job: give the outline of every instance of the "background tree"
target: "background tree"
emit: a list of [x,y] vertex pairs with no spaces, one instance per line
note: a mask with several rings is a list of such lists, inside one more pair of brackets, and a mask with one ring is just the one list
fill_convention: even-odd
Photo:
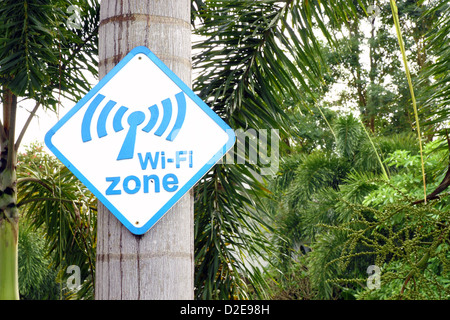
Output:
[[[72,3],[68,1],[55,1],[39,0],[34,2],[24,1],[2,1],[0,8],[0,83],[2,99],[3,118],[0,127],[0,248],[0,299],[18,299],[17,260],[17,249],[20,213],[17,204],[17,152],[28,125],[39,107],[56,110],[59,92],[75,99],[87,91],[88,87],[83,71],[93,72],[95,68],[96,42],[96,9],[94,1],[78,1],[77,5],[81,6],[82,10],[89,18],[83,19],[80,29],[71,27],[66,24],[69,15],[67,9]],[[30,112],[30,117],[21,132],[16,127],[16,117],[19,98],[36,100],[35,108]]]
[[[329,29],[336,41],[336,46],[324,49],[327,59],[327,63],[330,69],[331,84],[340,92],[337,99],[333,99],[335,106],[342,106],[361,114],[361,119],[370,132],[386,135],[414,130],[414,118],[409,107],[411,98],[408,86],[404,79],[404,72],[402,64],[398,57],[400,53],[397,38],[393,31],[393,21],[389,3],[381,4],[376,1],[370,3],[371,12],[366,13],[363,8],[359,8],[354,18],[347,24],[335,25],[331,24]],[[410,62],[413,80],[418,79],[418,75],[429,62],[431,48],[427,44],[427,33],[430,31],[433,19],[422,14],[432,5],[419,1],[401,1],[399,4],[400,20],[403,27],[403,38],[409,53],[408,58]],[[336,93],[336,89],[330,92]]]
[[[96,199],[92,194],[59,160],[43,151],[43,147],[33,143],[18,155],[18,201],[17,205],[21,212],[21,224],[25,228],[19,235],[19,277],[20,293],[23,298],[58,299],[92,299],[94,295],[95,261],[97,220],[97,210]],[[67,272],[69,266],[75,266],[79,268],[79,278],[81,287],[74,291],[67,287],[67,278],[73,274]],[[32,244],[29,240],[39,238],[36,244]],[[34,279],[30,279],[33,274]]]
[[427,19],[434,18],[432,27],[426,36],[427,46],[431,52],[430,62],[422,69],[421,78],[417,86],[423,88],[419,97],[421,117],[424,119],[424,123],[428,128],[430,136],[434,135],[446,136],[449,116],[447,107],[450,95],[449,75],[450,51],[448,47],[448,39],[450,12],[449,4],[445,1],[438,1],[424,14]]
[[[448,224],[441,222],[447,220],[448,210],[445,190],[448,186],[448,144],[446,140],[431,142],[425,146],[425,167],[427,187],[431,190],[427,198],[434,202],[424,204],[420,176],[421,158],[418,153],[419,146],[415,135],[407,134],[386,135],[374,136],[363,134],[363,127],[351,117],[340,117],[334,123],[336,146],[330,150],[316,150],[308,154],[294,153],[287,161],[271,186],[276,195],[274,203],[268,203],[281,222],[278,226],[286,237],[283,243],[284,273],[299,269],[307,274],[305,287],[311,283],[316,298],[331,299],[367,298],[384,299],[447,299],[449,291],[446,278],[448,271]],[[441,33],[432,31],[448,19],[448,4],[435,2],[424,12],[428,29],[422,30],[427,52],[433,52],[438,47],[429,47],[433,39],[440,39],[439,46],[448,47]],[[416,76],[424,77],[422,81],[424,87],[418,92],[430,92],[427,85],[436,74],[441,79],[443,69],[436,68],[447,60],[444,53],[437,65],[430,61]],[[371,290],[366,287],[367,267],[374,264],[382,267],[382,290]],[[380,175],[380,166],[375,159],[377,152],[383,160],[389,179]],[[434,130],[448,126],[444,120],[430,114],[430,118],[441,119],[429,125]],[[313,250],[304,256],[299,247],[305,244]],[[445,84],[435,97],[445,98]],[[284,274],[275,272],[276,279],[282,279]],[[393,131],[392,124],[388,122],[385,129]],[[293,286],[288,282],[285,286],[287,293]],[[428,104],[442,100],[428,100]],[[431,70],[438,71],[434,76]],[[396,99],[402,96],[397,92]],[[405,77],[401,80],[406,83]]]
[[[203,37],[194,47],[197,53],[192,60],[198,74],[193,86],[203,100],[234,129],[278,129],[281,141],[287,143],[279,148],[285,152],[292,134],[299,126],[293,121],[298,115],[298,106],[303,106],[302,112],[321,111],[317,102],[324,89],[324,58],[316,30],[320,31],[331,44],[333,37],[325,26],[326,18],[337,24],[346,22],[349,16],[354,16],[357,10],[352,1],[319,2],[313,1],[214,1],[196,2],[199,22],[194,32]],[[268,243],[266,230],[270,230],[262,199],[268,196],[264,176],[259,175],[261,167],[248,161],[245,165],[217,165],[196,187],[196,244],[196,285],[198,298],[215,298],[228,299],[236,297],[246,297],[248,293],[247,283],[240,279],[247,279],[259,296],[263,296],[267,284],[256,261],[270,261],[276,248]],[[239,256],[240,252],[256,266],[250,269]]]

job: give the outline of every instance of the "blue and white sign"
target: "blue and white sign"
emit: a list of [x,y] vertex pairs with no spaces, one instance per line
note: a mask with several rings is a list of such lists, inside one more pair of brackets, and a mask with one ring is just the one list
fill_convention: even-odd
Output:
[[136,47],[117,65],[48,132],[45,138],[46,145],[133,234],[144,234],[190,189],[218,162],[233,145],[236,139],[232,129],[215,113],[184,83],[146,47]]

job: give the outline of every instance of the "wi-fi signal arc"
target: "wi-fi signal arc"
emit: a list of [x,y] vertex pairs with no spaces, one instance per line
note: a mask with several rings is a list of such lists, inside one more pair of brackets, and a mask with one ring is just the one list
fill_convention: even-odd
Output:
[[[186,111],[186,99],[184,94],[185,93],[181,92],[175,95],[178,107],[178,111],[174,126],[169,134],[165,140],[173,141],[177,135],[183,124],[185,119]],[[169,124],[172,117],[172,103],[170,99],[166,99],[162,101],[163,111],[163,118],[158,128],[154,134],[158,136],[162,136],[166,130]],[[151,118],[147,124],[142,130],[146,132],[150,132],[156,124],[159,117],[159,110],[156,104],[148,108],[151,114]]]
[[179,132],[184,122],[186,113],[186,100],[185,96],[183,92],[181,92],[175,95],[177,102],[178,107],[178,111],[177,118],[171,132],[169,134],[166,139],[167,140],[172,141],[175,139]]
[[106,125],[106,121],[110,112],[116,104],[116,102],[111,100],[110,100],[101,111],[97,124],[97,133],[99,138],[103,137],[107,135]]
[[90,131],[92,118],[97,108],[101,102],[105,97],[104,95],[98,94],[90,104],[84,115],[82,122],[81,132],[82,136],[82,141],[85,142],[92,140],[91,133]]
[[118,132],[124,129],[122,125],[122,119],[124,115],[128,110],[128,108],[123,106],[121,106],[115,115],[113,119],[113,127],[115,132]]
[[172,104],[170,98],[169,98],[162,101],[163,111],[163,117],[159,127],[155,132],[154,134],[158,136],[162,136],[162,135],[165,131],[167,128],[172,117]]
[[148,123],[142,130],[148,133],[149,132],[151,131],[156,124],[159,117],[159,110],[156,104],[148,108],[150,112],[151,115],[150,120]]
[[[145,118],[144,112],[140,111],[134,111],[128,116],[127,121],[129,128],[126,136],[118,156],[117,160],[132,159],[134,155],[134,149],[137,131],[138,126],[144,122]],[[92,119],[95,112],[100,104],[106,97],[99,93],[93,100],[88,107],[83,118],[81,128],[82,141],[87,142],[92,140],[91,131],[90,131]],[[184,92],[180,92],[175,95],[178,108],[177,117],[172,129],[165,139],[172,142],[178,134],[185,120],[186,112],[186,100]],[[166,132],[172,118],[173,108],[171,100],[172,99],[168,98],[161,101],[163,112],[163,117],[159,126],[153,134],[160,137]],[[110,113],[117,103],[113,100],[109,100],[101,111],[97,123],[97,134],[99,138],[107,136],[106,123]],[[142,128],[142,131],[149,133],[155,126],[159,118],[160,113],[157,105],[155,104],[148,108],[150,112],[150,119],[146,125]],[[113,122],[113,128],[116,133],[123,130],[122,120],[129,109],[125,106],[121,106],[114,115]]]

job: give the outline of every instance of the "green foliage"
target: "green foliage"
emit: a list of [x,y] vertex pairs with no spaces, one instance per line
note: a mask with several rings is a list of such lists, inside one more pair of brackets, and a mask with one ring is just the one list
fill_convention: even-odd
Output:
[[3,86],[10,88],[16,95],[21,96],[26,94],[33,96],[44,87],[42,85],[50,83],[51,75],[44,73],[49,65],[57,65],[58,61],[56,52],[57,48],[53,43],[55,36],[54,30],[56,27],[56,23],[62,21],[62,17],[59,12],[50,11],[50,1],[41,0],[31,2],[25,1],[5,1],[2,5],[0,11],[0,16],[2,17],[1,38],[2,49],[0,53],[1,76]]
[[[448,282],[448,259],[450,255],[448,240],[450,229],[448,224],[449,214],[448,200],[433,201],[425,205],[412,203],[421,196],[420,181],[420,159],[418,155],[411,155],[406,151],[397,150],[386,160],[389,164],[401,169],[392,178],[389,183],[381,179],[370,179],[365,182],[371,186],[372,191],[366,192],[366,196],[358,201],[341,198],[339,208],[347,207],[351,212],[352,219],[339,225],[329,226],[331,234],[344,234],[344,238],[338,241],[341,252],[332,260],[327,259],[327,269],[330,273],[327,279],[322,281],[325,289],[332,283],[337,283],[345,286],[351,283],[358,286],[351,286],[358,298],[409,299],[448,299],[450,292]],[[437,141],[427,145],[425,151],[428,155],[427,162],[428,172],[441,173],[432,179],[434,187],[442,180],[442,154],[431,152],[441,142]],[[381,284],[382,288],[378,293],[365,288],[364,271],[372,263],[382,268]],[[343,265],[348,268],[352,264],[359,264],[365,262],[359,269],[359,277],[347,275],[348,270],[337,269]],[[315,253],[311,261],[323,261]],[[345,196],[345,187],[340,190]],[[354,180],[360,185],[360,181]]]
[[276,278],[271,279],[270,287],[271,299],[278,300],[311,300],[315,298],[317,294],[312,287],[308,272],[302,259],[299,261],[295,261],[292,267],[284,272],[279,273]]
[[447,0],[440,0],[426,12],[423,17],[428,19],[435,18],[433,27],[427,35],[429,43],[428,47],[432,53],[433,57],[433,63],[429,63],[424,69],[421,74],[421,79],[418,86],[422,88],[422,94],[419,98],[419,101],[422,105],[420,109],[421,116],[424,120],[425,125],[429,126],[429,134],[439,133],[444,136],[447,131],[449,114],[447,106],[450,98],[450,72],[450,52],[448,35],[450,31],[450,7]]
[[[336,39],[335,46],[324,49],[324,56],[329,70],[328,75],[330,90],[330,97],[334,106],[354,110],[360,113],[361,120],[369,130],[381,135],[387,135],[408,131],[414,128],[415,122],[410,105],[411,96],[402,63],[399,57],[399,49],[397,37],[392,31],[393,23],[392,13],[389,3],[369,2],[371,6],[375,6],[380,10],[374,15],[369,15],[363,10],[357,10],[357,14],[347,24],[337,27],[331,24],[327,26],[328,32]],[[399,6],[399,13],[404,42],[408,49],[407,56],[413,81],[418,82],[420,72],[431,62],[433,49],[428,46],[428,33],[432,32],[435,16],[431,15],[426,16],[423,14],[433,6],[429,3],[422,1],[400,1]],[[418,85],[416,90],[422,89]]]
[[296,142],[294,145],[290,146],[290,152],[295,149],[295,152],[310,153],[315,149],[328,150],[332,149],[336,141],[333,133],[330,129],[329,124],[333,122],[337,113],[324,106],[320,107],[320,106],[309,105],[308,108],[298,108],[298,110],[293,110],[290,114],[292,136],[288,139]]
[[334,130],[336,134],[337,145],[336,148],[338,153],[343,157],[350,160],[352,163],[355,158],[358,148],[364,138],[364,132],[359,120],[351,114],[346,117],[339,117],[336,121],[334,126]]
[[[342,245],[343,251],[338,258],[328,264],[337,264],[341,263],[345,265],[360,259],[365,255],[367,263],[371,261],[382,268],[381,281],[381,287],[386,286],[379,293],[366,289],[363,282],[362,288],[358,288],[358,298],[382,297],[386,299],[449,299],[450,289],[448,282],[449,260],[450,255],[448,241],[450,229],[447,223],[450,214],[448,210],[436,209],[433,204],[416,207],[410,203],[397,201],[376,210],[366,206],[360,206],[352,204],[352,209],[357,218],[346,225],[341,225],[337,229],[347,231],[346,240]],[[361,282],[361,280],[348,277],[347,283]],[[341,277],[328,280],[339,283],[343,283]]]
[[[374,19],[370,36],[362,34],[360,27],[366,16],[367,1],[306,1],[194,0],[192,24],[201,41],[195,44],[194,68],[198,75],[193,85],[195,91],[224,119],[235,129],[279,129],[282,142],[280,169],[273,179],[259,175],[261,167],[248,161],[245,165],[216,165],[195,188],[195,284],[197,299],[277,298],[285,299],[450,299],[449,271],[449,205],[446,192],[432,202],[422,203],[419,148],[416,135],[410,132],[415,126],[409,106],[410,93],[398,58],[397,39],[388,31],[393,22],[389,8],[383,7],[381,16]],[[43,153],[39,146],[32,146],[19,157],[18,204],[28,226],[20,239],[21,292],[25,298],[55,297],[55,279],[63,286],[69,264],[81,267],[83,288],[75,293],[59,291],[68,297],[92,298],[95,254],[95,202],[91,194],[57,161]],[[76,1],[85,14],[81,29],[60,28],[68,16],[68,1],[57,1],[53,7],[48,0],[33,1],[6,1],[0,9],[0,77],[3,89],[9,88],[14,94],[37,99],[47,107],[56,108],[55,90],[60,90],[74,100],[88,89],[82,70],[96,74],[97,1]],[[436,132],[445,133],[448,119],[448,2],[442,0],[425,5],[420,1],[399,2],[399,18],[402,25],[412,67],[413,84],[421,75],[419,111],[427,118],[428,140]],[[439,140],[426,144],[424,151],[428,190],[434,190],[444,178],[448,168],[448,149],[445,142]],[[324,96],[342,79],[347,89],[333,107],[356,103],[362,119],[329,111]],[[369,290],[366,286],[368,265],[381,266],[381,288]],[[365,42],[369,49],[370,66],[364,70],[361,59]],[[382,176],[381,160],[388,175]],[[49,290],[37,292],[43,285]],[[317,32],[321,32],[324,40],[320,41]]]
[[[51,259],[49,267],[58,275],[57,279],[63,287],[64,296],[69,297],[73,294],[85,299],[93,297],[93,281],[95,269],[96,229],[96,199],[84,185],[65,167],[55,158],[48,155],[40,145],[30,145],[23,153],[19,154],[18,171],[18,206],[22,212],[22,218],[28,222],[30,231],[45,235],[45,248],[49,253],[47,258]],[[68,292],[65,286],[65,280],[69,276],[66,272],[67,266],[74,265],[80,267],[82,284],[82,288],[76,293]]]
[[334,156],[323,152],[317,151],[305,156],[303,160],[296,170],[296,177],[289,192],[294,207],[303,206],[303,199],[313,199],[316,192],[323,188],[331,188],[336,189],[349,169],[348,164],[340,158]]
[[[340,117],[335,120],[336,144],[337,153],[318,151],[307,154],[293,154],[282,163],[279,174],[269,187],[275,195],[268,206],[276,218],[279,233],[284,235],[284,241],[280,241],[280,262],[275,262],[279,267],[280,273],[273,271],[275,278],[286,276],[298,268],[296,260],[301,253],[296,248],[305,244],[312,249],[301,261],[301,265],[312,291],[315,299],[448,299],[448,264],[449,250],[448,200],[443,193],[440,199],[424,204],[416,201],[423,198],[421,187],[421,161],[414,135],[400,135],[372,139],[376,148],[383,156],[384,162],[391,175],[389,181],[381,177],[379,167],[359,164],[367,162],[364,158],[374,157],[368,146],[368,137],[362,133],[360,123],[351,117]],[[436,140],[424,146],[425,164],[429,190],[434,190],[443,180],[447,170],[449,151],[441,147],[446,141]],[[367,269],[371,264],[382,268],[381,289],[371,290],[366,287],[368,276]],[[298,299],[303,298],[294,293]],[[285,294],[289,291],[287,285]]]
[[51,266],[51,260],[45,244],[44,235],[40,230],[32,231],[25,221],[21,221],[21,231],[19,235],[19,291],[22,299],[29,300],[53,300],[59,298],[60,288],[57,279],[57,272]]
[[97,74],[96,59],[97,52],[96,45],[98,16],[97,11],[99,7],[96,1],[83,0],[74,2],[83,14],[81,29],[75,29],[66,23],[70,15],[68,8],[72,4],[68,1],[51,1],[47,0],[25,1],[13,1],[5,0],[0,7],[0,77],[2,90],[8,89],[12,91],[14,95],[35,99],[45,107],[50,107],[56,111],[57,100],[52,94],[57,90],[67,97],[73,99],[78,99],[89,90],[89,84],[83,72],[87,71],[95,75]]
[[258,296],[264,295],[263,289],[266,285],[257,264],[251,262],[261,258],[261,253],[270,254],[271,250],[270,243],[264,233],[270,230],[270,226],[254,212],[261,211],[255,199],[260,196],[246,185],[249,184],[255,186],[258,182],[236,174],[235,170],[246,171],[242,168],[238,169],[234,166],[217,166],[206,175],[203,182],[195,188],[196,195],[195,212],[195,244],[196,270],[195,274],[196,292],[198,299],[229,299],[248,298],[249,285],[247,279]]
[[[378,132],[385,136],[364,136],[356,119],[342,117],[335,122],[336,146],[327,152],[352,168],[335,166],[333,173],[327,172],[327,165],[315,163],[316,152],[292,156],[299,160],[287,178],[280,177],[276,179],[292,182],[281,189],[271,188],[276,194],[283,195],[274,197],[277,219],[286,223],[280,225],[281,233],[285,235],[284,252],[292,251],[283,262],[283,270],[290,267],[287,261],[298,254],[296,244],[307,242],[312,250],[306,257],[303,265],[319,299],[448,299],[448,211],[446,194],[441,193],[438,199],[425,204],[420,201],[423,196],[420,173],[422,162],[418,154],[419,148],[417,137],[403,130],[412,124],[407,83],[396,55],[397,47],[396,38],[386,32],[392,23],[392,16],[382,9],[380,20],[384,23],[378,29],[373,27],[369,43],[370,68],[366,74],[356,58],[361,52],[362,36],[358,31],[358,23],[348,24],[349,37],[338,40],[336,49],[325,51],[327,61],[331,63],[330,84],[336,82],[339,77],[347,82],[345,99],[355,99],[361,111],[363,123],[374,132]],[[412,64],[414,84],[420,71],[423,79],[419,88],[421,101],[426,101],[420,115],[429,117],[427,124],[429,140],[435,131],[446,127],[445,107],[445,72],[449,69],[441,67],[446,64],[445,45],[447,41],[444,23],[448,22],[448,5],[441,1],[425,6],[414,1],[399,4],[401,26],[409,25],[404,35]],[[443,181],[448,168],[448,149],[444,141],[435,141],[425,147],[424,169],[427,174],[427,190],[433,190]],[[382,268],[381,288],[376,290],[366,288],[367,266],[375,264]],[[337,186],[330,186],[328,179],[342,168],[343,175]],[[323,172],[321,179],[313,175],[299,175],[301,166],[309,166],[304,172]],[[389,180],[380,177],[381,168],[377,157],[383,161]],[[439,53],[436,63],[431,63],[426,53]],[[438,86],[430,85],[429,79],[435,77]],[[309,185],[314,186],[309,193],[303,192]],[[341,66],[352,72],[347,75]],[[390,77],[391,85],[384,80]],[[432,35],[426,39],[427,31]],[[440,20],[434,19],[442,14]]]
[[[303,124],[297,124],[299,107],[315,114],[325,114],[315,104],[326,89],[324,58],[321,50],[322,46],[315,32],[318,28],[329,42],[334,41],[324,23],[324,14],[336,25],[345,23],[357,10],[353,1],[320,2],[286,1],[213,0],[193,2],[197,24],[194,29],[196,34],[202,37],[194,46],[193,64],[198,75],[192,86],[202,99],[234,129],[278,129],[282,143],[279,149],[287,151],[290,137],[308,128]],[[217,166],[200,181],[195,191],[196,199],[196,279],[197,297],[207,299],[213,298],[226,299],[246,296],[246,287],[244,279],[253,285],[259,298],[263,297],[266,284],[260,274],[261,270],[257,263],[251,269],[241,260],[270,262],[277,248],[268,245],[267,234],[270,230],[263,200],[271,195],[265,187],[265,177],[259,175],[261,168],[247,160],[245,165]],[[331,139],[323,133],[317,132],[327,145]],[[320,121],[329,120],[321,117]]]
[[[86,199],[81,200],[83,190],[68,190],[79,184],[55,162],[43,157],[38,151],[34,156],[40,158],[24,157],[16,175],[17,161],[16,157],[22,139],[31,121],[39,107],[56,111],[61,96],[78,101],[91,87],[86,78],[87,73],[97,75],[97,31],[99,12],[98,0],[79,0],[75,1],[55,0],[14,1],[6,0],[0,3],[0,93],[2,97],[3,118],[0,124],[0,133],[2,161],[0,179],[3,183],[1,194],[7,189],[10,200],[2,202],[1,213],[7,208],[11,208],[14,226],[18,229],[19,208],[25,210],[29,222],[35,228],[33,232],[39,229],[47,235],[47,243],[52,251],[59,250],[60,255],[52,255],[52,261],[63,268],[62,250],[68,250],[64,254],[70,255],[76,241],[85,241],[85,248],[89,245],[84,237],[73,236],[81,229],[81,223],[72,225],[68,214],[63,224],[61,214],[68,213],[80,216],[81,208],[76,206]],[[16,127],[17,101],[35,99],[36,103],[20,133]],[[85,271],[92,268],[85,264],[85,258],[89,250],[83,254],[80,243],[72,258],[66,258],[72,263],[79,263]],[[77,5],[82,16],[78,26],[69,24],[72,13],[69,9]],[[29,268],[22,269],[25,286],[21,286],[27,296],[37,296],[27,289],[26,281]],[[13,284],[9,291],[18,292],[15,277],[8,276]],[[23,238],[22,250],[32,249]],[[4,259],[1,264],[6,264],[15,259]],[[54,216],[56,212],[60,212],[60,220]],[[16,198],[16,186],[21,194]],[[66,187],[66,195],[59,187]],[[59,241],[55,240],[55,234],[59,234]],[[69,227],[78,226],[72,231]],[[38,165],[37,160],[44,162]],[[63,240],[61,238],[72,233]]]

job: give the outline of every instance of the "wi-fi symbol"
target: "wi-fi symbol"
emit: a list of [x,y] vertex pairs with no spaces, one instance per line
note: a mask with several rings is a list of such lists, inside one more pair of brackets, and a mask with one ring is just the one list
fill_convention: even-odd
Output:
[[[134,155],[134,150],[138,125],[139,127],[145,120],[145,113],[141,111],[135,111],[128,114],[127,121],[129,127],[128,131],[118,156],[116,160],[132,159]],[[90,104],[85,113],[82,121],[81,132],[83,142],[87,142],[92,140],[91,131],[91,123],[95,112],[100,104],[106,97],[99,93]],[[186,108],[186,100],[184,92],[179,92],[175,96],[178,107],[177,116],[174,125],[172,129],[165,139],[172,142],[178,134],[185,120]],[[163,111],[162,120],[154,133],[157,136],[162,136],[167,129],[172,118],[173,109],[171,99],[168,98],[161,101]],[[97,136],[101,138],[108,135],[106,127],[106,123],[110,113],[117,103],[110,99],[104,106],[100,113],[97,123]],[[158,106],[155,104],[147,108],[150,112],[150,119],[141,130],[148,133],[155,127],[160,115]],[[129,109],[125,106],[121,106],[114,115],[113,122],[113,128],[116,133],[123,130],[122,120]]]

